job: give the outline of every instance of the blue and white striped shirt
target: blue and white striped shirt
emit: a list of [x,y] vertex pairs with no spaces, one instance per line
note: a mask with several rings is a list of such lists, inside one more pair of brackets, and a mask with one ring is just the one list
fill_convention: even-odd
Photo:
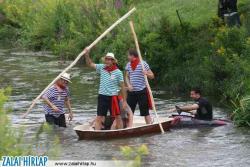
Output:
[[43,106],[46,114],[55,115],[53,116],[59,117],[60,115],[65,113],[64,109],[64,105],[66,98],[69,98],[69,92],[68,88],[65,89],[61,91],[58,90],[55,85],[51,87],[43,94],[42,98],[46,98],[59,109],[59,112],[54,112],[52,108],[48,105],[45,103]]
[[103,64],[96,64],[96,72],[100,74],[100,81],[99,90],[99,94],[103,95],[110,96],[118,95],[118,90],[120,90],[120,83],[124,81],[122,72],[118,69],[115,70],[111,72],[110,73],[105,70],[105,65]]
[[[140,91],[144,89],[145,87],[146,89],[146,84],[143,72],[142,73],[142,69],[143,71],[141,63],[139,63],[134,71],[132,70],[130,62],[128,62],[125,69],[128,73],[129,79],[131,84],[133,88],[133,91]],[[144,66],[146,71],[149,71],[150,69],[149,65],[144,61],[143,62]]]

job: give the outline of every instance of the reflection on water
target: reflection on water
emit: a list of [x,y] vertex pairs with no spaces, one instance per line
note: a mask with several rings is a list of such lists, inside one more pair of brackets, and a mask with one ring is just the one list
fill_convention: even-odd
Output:
[[[249,129],[244,129],[236,128],[232,125],[214,128],[190,129],[176,129],[164,134],[149,135],[141,137],[106,141],[78,141],[77,136],[73,130],[73,127],[86,121],[95,116],[96,112],[96,102],[98,86],[96,73],[91,71],[82,65],[79,65],[71,70],[73,84],[70,85],[75,120],[65,129],[55,129],[55,134],[59,137],[62,147],[62,151],[58,159],[93,160],[108,160],[120,156],[119,151],[120,146],[128,145],[131,146],[138,146],[142,144],[147,144],[150,150],[150,155],[144,158],[145,162],[144,166],[246,166],[250,164],[250,133]],[[0,82],[1,87],[11,86],[13,89],[11,100],[8,105],[12,107],[14,111],[12,115],[13,126],[25,125],[27,128],[26,134],[30,137],[37,131],[44,121],[44,117],[40,101],[26,119],[21,119],[20,116],[27,108],[31,102],[52,80],[61,70],[71,62],[59,63],[50,52],[25,52],[0,49],[0,72],[1,73]],[[156,104],[160,116],[167,116],[171,114],[166,112],[176,104],[181,105],[187,103],[179,98],[170,99],[165,96],[168,92],[158,91],[156,94]],[[221,108],[215,108],[215,117],[227,117]],[[45,135],[41,140],[48,140]]]

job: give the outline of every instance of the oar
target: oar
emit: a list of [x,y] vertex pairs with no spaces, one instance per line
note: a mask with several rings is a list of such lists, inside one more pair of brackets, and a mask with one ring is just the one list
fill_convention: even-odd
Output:
[[177,106],[175,106],[176,110],[179,115],[184,111],[182,110],[181,109],[181,108]]
[[[144,75],[145,80],[146,84],[150,97],[150,99],[152,103],[152,107],[156,117],[158,123],[160,128],[161,132],[164,133],[164,129],[163,129],[162,125],[159,120],[158,114],[157,114],[154,100],[151,88],[149,84],[148,79],[146,75]],[[140,61],[140,62],[142,66],[142,70],[144,71],[145,69],[142,58],[140,50],[138,41],[137,36],[135,32],[133,22],[131,21],[129,22],[130,26],[134,39],[136,47]]]
[[179,106],[175,106],[177,113],[180,115],[182,112],[192,114],[188,111],[182,110]]
[[[29,113],[36,103],[47,90],[60,78],[62,74],[66,72],[74,66],[82,56],[86,53],[85,50],[83,50],[72,63],[59,74],[44,90],[35,98],[30,106],[26,112],[23,116],[24,119]],[[102,34],[92,43],[88,46],[88,49],[90,49],[94,46],[104,37],[114,28],[120,23],[132,14],[136,9],[137,8],[134,8],[132,9],[122,17],[119,19],[112,25]]]

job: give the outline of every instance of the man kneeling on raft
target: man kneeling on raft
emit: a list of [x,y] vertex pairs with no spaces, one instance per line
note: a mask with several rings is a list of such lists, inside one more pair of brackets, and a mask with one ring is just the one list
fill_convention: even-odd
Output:
[[[119,106],[121,110],[121,116],[123,123],[123,127],[126,128],[131,128],[133,125],[133,113],[130,107],[129,106],[128,104],[127,106],[124,110],[123,107],[122,108],[124,101],[126,102],[121,95],[120,90],[119,92],[118,98],[119,102]],[[111,129],[116,129],[117,125],[116,127],[117,124],[115,119],[112,124]]]

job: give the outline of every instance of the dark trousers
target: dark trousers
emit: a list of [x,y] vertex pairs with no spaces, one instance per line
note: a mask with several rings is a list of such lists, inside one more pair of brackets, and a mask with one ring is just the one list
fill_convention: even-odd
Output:
[[111,116],[112,100],[112,96],[108,96],[99,94],[98,97],[97,111],[97,115],[100,116],[107,116],[108,110],[110,113]]
[[146,88],[140,91],[136,91],[128,92],[127,101],[127,102],[131,109],[134,114],[134,112],[137,104],[138,102],[140,113],[141,116],[148,116],[149,114],[149,110],[148,97]]
[[66,115],[62,114],[58,117],[56,117],[52,115],[46,114],[45,117],[47,123],[50,124],[58,125],[60,127],[66,127],[66,123],[65,116]]

